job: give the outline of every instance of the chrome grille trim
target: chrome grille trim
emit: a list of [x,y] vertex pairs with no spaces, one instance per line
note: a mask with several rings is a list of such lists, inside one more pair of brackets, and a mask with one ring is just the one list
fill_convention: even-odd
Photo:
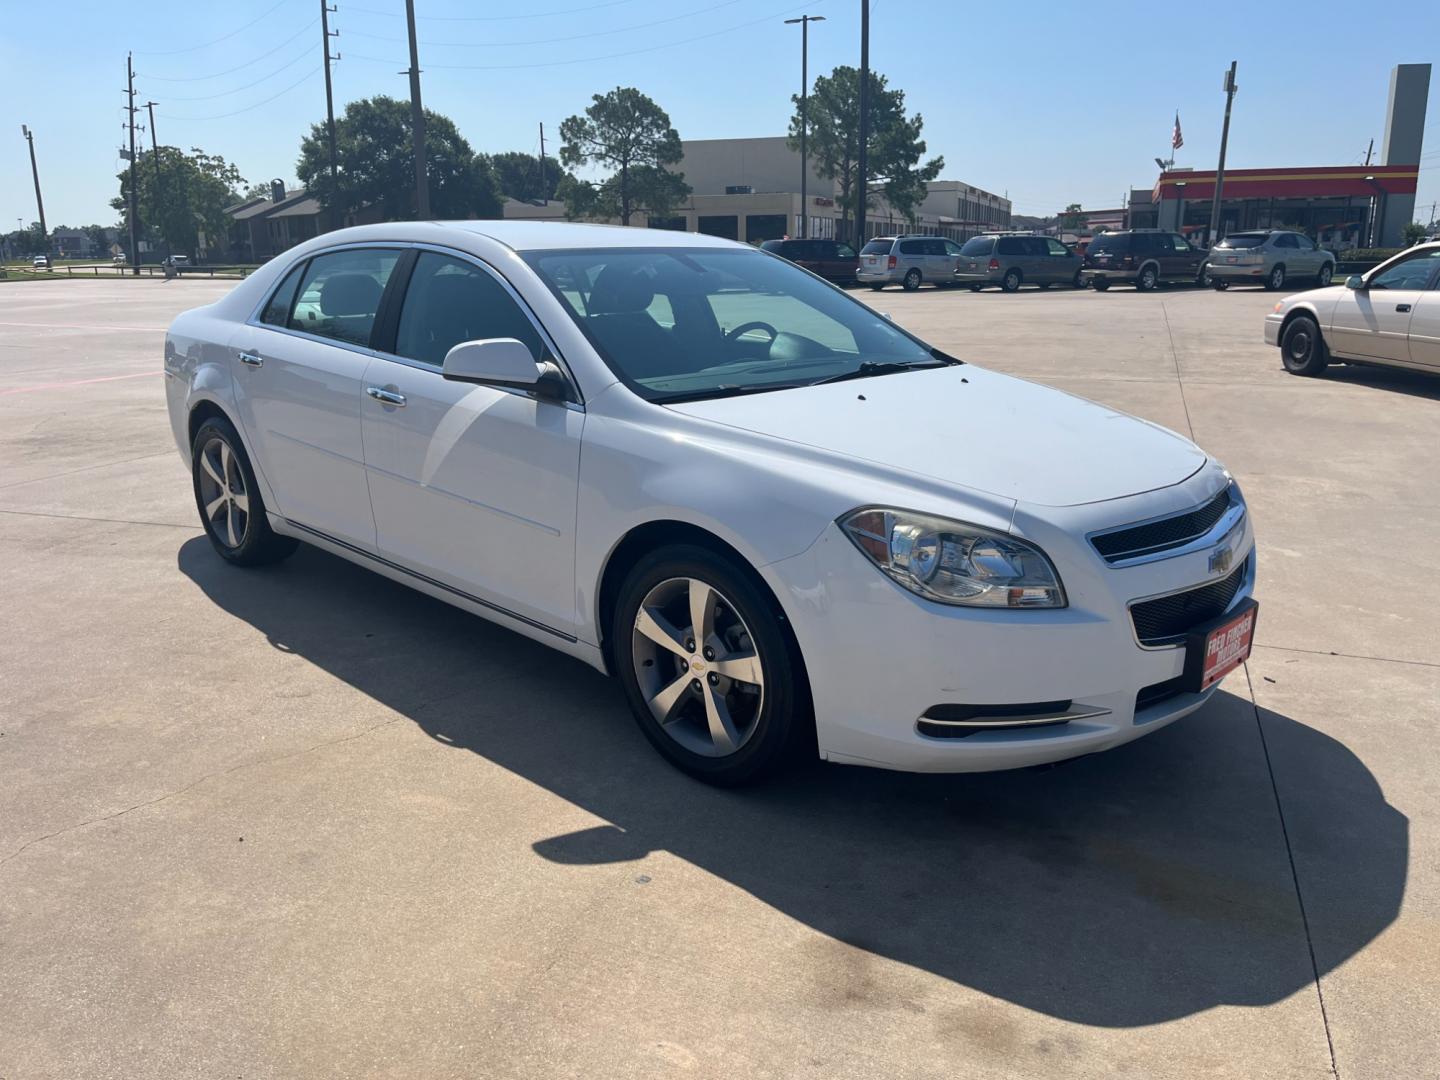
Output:
[[1231,483],[1205,502],[1187,510],[1093,532],[1087,535],[1087,540],[1106,564],[1113,567],[1126,567],[1180,556],[1212,546],[1228,535],[1245,516],[1246,506],[1235,485]]

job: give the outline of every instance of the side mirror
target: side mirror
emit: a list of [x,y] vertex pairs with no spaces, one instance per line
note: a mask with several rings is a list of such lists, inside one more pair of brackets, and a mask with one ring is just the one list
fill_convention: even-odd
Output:
[[447,380],[529,391],[541,397],[562,400],[567,396],[567,383],[554,364],[536,362],[527,346],[512,338],[496,338],[462,342],[452,347],[445,356],[441,374]]
[[1344,284],[1347,289],[1363,291],[1365,289],[1364,278],[1360,275],[1351,275],[1346,278]]

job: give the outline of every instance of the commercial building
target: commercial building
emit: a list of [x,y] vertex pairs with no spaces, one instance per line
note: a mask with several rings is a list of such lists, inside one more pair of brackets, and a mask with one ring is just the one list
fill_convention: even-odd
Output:
[[[684,141],[682,159],[672,168],[683,175],[692,192],[688,199],[665,216],[632,215],[632,224],[702,233],[752,243],[800,234],[804,217],[811,237],[847,239],[835,181],[822,179],[811,164],[803,200],[800,192],[801,158],[783,137],[773,137]],[[959,181],[931,182],[913,224],[882,199],[867,213],[867,235],[872,236],[904,231],[919,231],[963,240],[982,232],[1009,228],[1011,213],[1010,200]],[[508,201],[503,211],[506,218],[548,219],[565,217],[563,204],[536,204]]]
[[1431,68],[1430,64],[1401,64],[1392,69],[1380,164],[1225,169],[1219,220],[1212,228],[1211,214],[1216,172],[1173,168],[1162,173],[1151,192],[1133,191],[1127,217],[1129,227],[1155,227],[1180,231],[1203,244],[1236,230],[1290,227],[1304,231],[1324,246],[1337,250],[1368,246],[1400,247],[1404,226],[1413,219],[1423,142]]

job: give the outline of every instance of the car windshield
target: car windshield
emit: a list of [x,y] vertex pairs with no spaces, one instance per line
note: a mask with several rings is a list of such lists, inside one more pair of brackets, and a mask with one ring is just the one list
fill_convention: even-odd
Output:
[[873,255],[888,254],[893,246],[894,241],[891,239],[873,239],[864,246],[861,251],[861,255]]
[[975,256],[989,253],[994,241],[992,237],[977,237],[969,240],[962,246],[960,254],[966,256]]
[[1217,248],[1243,249],[1259,247],[1263,245],[1266,239],[1266,234],[1235,234],[1222,239],[1216,244]]
[[886,374],[898,369],[954,362],[900,330],[880,314],[789,263],[751,251],[715,248],[541,250],[526,255],[527,261],[562,300],[576,322],[615,373],[648,400],[662,401],[724,396],[808,385],[840,376]]

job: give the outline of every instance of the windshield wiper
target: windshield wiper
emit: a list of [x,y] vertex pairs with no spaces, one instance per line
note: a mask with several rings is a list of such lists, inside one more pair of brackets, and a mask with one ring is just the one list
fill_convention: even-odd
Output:
[[860,364],[857,368],[813,381],[810,385],[822,385],[913,370],[930,369],[952,365],[942,362],[874,362],[868,361]]
[[775,383],[748,385],[728,384],[695,391],[683,391],[652,399],[657,404],[668,404],[762,393],[771,391],[801,388],[814,385],[811,381],[801,383]]

